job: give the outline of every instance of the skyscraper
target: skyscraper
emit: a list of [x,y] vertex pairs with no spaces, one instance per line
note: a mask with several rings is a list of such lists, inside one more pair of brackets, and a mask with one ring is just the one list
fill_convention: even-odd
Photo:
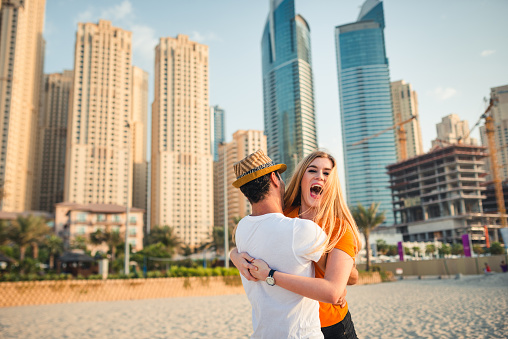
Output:
[[38,125],[41,87],[43,79],[44,40],[42,37],[45,5],[45,0],[2,0],[0,7],[0,125],[3,131],[0,140],[0,211],[22,211],[32,209],[36,203],[32,193],[36,189],[35,166],[35,155],[38,136]]
[[208,65],[208,46],[193,42],[185,35],[179,35],[175,38],[161,38],[156,48],[155,65],[155,95],[152,107],[151,204],[151,227],[167,225],[173,227],[184,243],[194,249],[209,237],[213,224],[213,171],[211,150]]
[[447,146],[449,144],[455,144],[459,142],[459,139],[462,144],[477,145],[476,139],[469,137],[470,132],[468,122],[467,120],[461,121],[459,116],[456,114],[451,114],[442,118],[442,121],[436,125],[437,139],[432,141],[432,146],[441,145]]
[[225,141],[225,110],[216,105],[211,107],[212,124],[212,139],[213,137],[212,143],[213,161],[218,161],[219,157],[218,151],[219,145]]
[[[251,213],[251,205],[239,189],[232,186],[232,184],[236,179],[234,171],[232,169],[234,164],[254,152],[261,149],[266,153],[267,144],[266,137],[262,131],[252,130],[239,130],[234,133],[232,141],[224,144],[219,145],[219,158],[217,162],[214,162],[214,226],[220,226],[224,225],[224,203],[227,199],[228,220],[230,226],[234,224],[234,219],[238,217],[243,217]],[[226,185],[224,186],[224,175],[226,171]],[[226,189],[227,198],[225,198],[224,189]],[[226,156],[226,161],[223,160]]]
[[274,161],[287,164],[288,169],[283,175],[290,176],[298,161],[317,148],[317,141],[315,121],[313,79],[311,60],[310,31],[309,25],[301,15],[295,15],[295,7],[294,0],[270,0],[270,12],[267,19],[262,37],[262,63],[264,106],[264,123],[268,146],[268,154]]
[[394,125],[391,97],[389,67],[385,49],[383,3],[377,0],[368,0],[363,4],[357,22],[336,27],[335,31],[336,41],[341,119],[347,195],[348,204],[353,205],[359,203],[368,207],[372,202],[380,203],[380,211],[386,211],[386,220],[384,225],[391,225],[394,221],[391,211],[391,193],[389,187],[389,177],[386,172],[386,166],[396,162],[396,150],[394,132],[389,131],[358,145],[353,146],[352,144]]
[[110,21],[100,20],[98,24],[90,23],[79,23],[76,35],[73,94],[67,144],[65,190],[64,197],[65,201],[83,204],[99,203],[104,204],[131,205],[132,189],[132,157],[130,145],[133,139],[131,126],[132,102],[132,73],[131,32],[112,26]]
[[148,168],[147,155],[147,135],[148,103],[148,82],[149,76],[147,72],[139,68],[134,66],[132,76],[132,116],[131,120],[132,142],[133,179],[132,202],[133,206],[141,209],[146,210],[147,206],[147,172]]
[[[495,101],[490,113],[493,118],[495,131],[495,145],[499,169],[498,172],[501,180],[504,181],[508,178],[508,101],[508,85],[496,87],[491,88],[491,98],[495,100]],[[481,141],[484,146],[488,146],[488,141],[485,126],[481,126],[480,129]],[[487,157],[487,171],[488,175],[486,179],[489,181],[492,180],[490,159]]]
[[[423,153],[423,148],[420,123],[419,120],[417,94],[412,88],[411,84],[407,83],[403,80],[391,82],[391,89],[393,108],[394,123],[396,124],[402,122],[411,118],[412,115],[418,117],[403,125],[403,127],[406,132],[406,152],[408,159]],[[396,137],[397,157],[397,161],[406,160],[401,158],[401,143],[398,137]]]
[[42,112],[40,122],[40,141],[37,161],[40,162],[40,167],[38,172],[39,192],[37,209],[53,213],[55,209],[55,204],[64,201],[64,188],[68,119],[70,108],[73,79],[73,71],[65,71],[62,73],[45,74],[44,81],[42,107]]

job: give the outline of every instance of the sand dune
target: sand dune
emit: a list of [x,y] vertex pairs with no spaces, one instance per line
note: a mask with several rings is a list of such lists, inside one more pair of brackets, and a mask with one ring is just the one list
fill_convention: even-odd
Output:
[[[251,331],[250,305],[245,295],[230,295],[228,296],[194,297],[108,302],[98,302],[0,308],[0,338],[248,338]],[[359,338],[506,338],[508,331],[508,274],[494,274],[489,276],[464,276],[460,280],[448,279],[403,280],[392,283],[349,287],[348,299]]]

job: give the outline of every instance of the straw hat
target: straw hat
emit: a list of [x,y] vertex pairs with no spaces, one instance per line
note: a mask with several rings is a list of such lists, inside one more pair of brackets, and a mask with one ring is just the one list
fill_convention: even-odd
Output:
[[238,188],[245,184],[262,176],[269,173],[276,171],[283,173],[288,167],[284,164],[275,164],[262,150],[258,150],[245,158],[238,162],[233,165],[235,173],[237,180],[233,184],[234,187]]

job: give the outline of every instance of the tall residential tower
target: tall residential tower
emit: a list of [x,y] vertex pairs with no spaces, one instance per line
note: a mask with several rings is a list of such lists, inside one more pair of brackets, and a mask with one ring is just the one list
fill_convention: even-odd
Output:
[[38,160],[40,164],[38,173],[39,189],[38,205],[36,209],[54,213],[56,203],[60,203],[64,201],[64,186],[68,124],[68,117],[70,112],[70,108],[73,80],[73,71],[65,71],[62,73],[45,74],[44,83],[42,105],[42,114],[40,124],[40,148]]
[[[405,143],[407,158],[411,158],[421,154],[423,154],[423,148],[421,130],[419,120],[417,94],[412,88],[411,84],[407,83],[403,80],[391,82],[391,89],[393,108],[394,123],[396,124],[407,120],[411,118],[411,116],[416,116],[416,118],[403,125],[405,131]],[[397,161],[407,160],[402,158],[402,150],[401,152],[402,143],[397,136],[396,140],[397,154]]]
[[24,211],[36,208],[37,186],[35,173],[36,169],[35,154],[37,149],[40,96],[43,77],[44,40],[42,37],[45,5],[45,0],[2,0],[0,6],[0,125],[3,131],[0,140],[0,211]]
[[377,0],[368,0],[363,4],[357,22],[335,27],[341,120],[348,205],[361,204],[368,207],[373,202],[381,204],[379,210],[387,212],[384,225],[392,225],[394,221],[391,211],[391,193],[389,187],[389,177],[386,172],[386,166],[396,162],[396,145],[393,131],[389,131],[358,145],[353,146],[352,144],[392,126],[394,122],[392,108],[389,67],[385,49],[383,3]]
[[270,10],[262,37],[262,61],[264,108],[264,123],[268,146],[268,154],[276,163],[285,163],[288,167],[286,176],[291,175],[296,165],[303,157],[317,148],[317,142],[314,103],[313,76],[311,62],[310,29],[308,24],[301,15],[296,15],[294,0],[270,0]]
[[64,201],[82,204],[113,204],[124,206],[131,204],[132,188],[132,154],[130,145],[132,141],[131,115],[132,109],[132,73],[131,32],[112,26],[110,21],[100,20],[98,24],[90,23],[79,23],[76,35],[72,113],[69,117],[67,147],[65,188]]
[[213,161],[218,161],[219,157],[218,150],[220,144],[224,142],[226,138],[225,131],[225,110],[217,105],[211,107],[211,117],[213,125],[212,126],[212,147]]
[[175,38],[161,38],[156,48],[155,63],[155,95],[152,107],[151,188],[151,227],[167,225],[173,227],[184,243],[192,248],[197,247],[210,236],[213,225],[213,176],[210,127],[208,51],[208,46],[193,42],[185,35],[179,35]]

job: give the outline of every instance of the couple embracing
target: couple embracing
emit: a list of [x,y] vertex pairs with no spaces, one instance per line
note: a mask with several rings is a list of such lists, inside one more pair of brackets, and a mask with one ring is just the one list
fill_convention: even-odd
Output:
[[341,192],[335,159],[326,152],[316,151],[305,157],[298,165],[289,182],[287,189],[280,175],[288,168],[283,164],[276,164],[260,150],[233,165],[237,180],[232,184],[241,190],[252,205],[252,214],[243,218],[238,225],[235,234],[236,248],[231,253],[231,259],[242,275],[242,282],[252,307],[253,338],[357,338],[345,298],[347,285],[355,284],[359,276],[354,264],[354,259],[360,247],[358,230]]

